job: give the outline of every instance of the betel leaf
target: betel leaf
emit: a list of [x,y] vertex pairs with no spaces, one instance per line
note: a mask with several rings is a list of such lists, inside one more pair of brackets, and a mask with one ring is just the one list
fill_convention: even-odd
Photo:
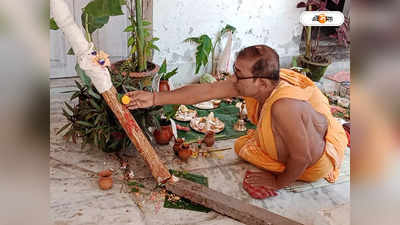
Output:
[[95,0],[91,2],[84,8],[83,9],[83,14],[87,14],[86,13],[95,18],[103,17],[108,16],[114,16],[123,15],[123,12],[121,8],[121,1],[119,0]]
[[49,28],[52,30],[58,30],[59,28],[54,19],[55,18],[50,18],[49,24]]

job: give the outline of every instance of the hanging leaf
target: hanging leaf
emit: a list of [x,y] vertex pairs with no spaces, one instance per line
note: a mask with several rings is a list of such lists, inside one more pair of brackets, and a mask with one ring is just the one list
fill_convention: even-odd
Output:
[[199,37],[192,37],[185,40],[185,42],[195,43],[199,44],[197,48],[196,55],[196,69],[195,73],[197,74],[202,66],[206,66],[208,62],[208,58],[212,48],[212,42],[209,36],[207,35],[202,35]]
[[93,16],[94,17],[114,16],[123,15],[123,12],[121,8],[121,0],[92,0],[84,9],[83,7],[83,12]]
[[50,18],[49,23],[49,28],[52,30],[58,30],[59,28],[54,19],[55,18]]
[[93,15],[89,14],[83,13],[81,17],[83,27],[86,27],[86,16],[88,16],[88,32],[91,34],[98,29],[102,28],[103,26],[109,22],[110,17],[108,16],[94,17]]

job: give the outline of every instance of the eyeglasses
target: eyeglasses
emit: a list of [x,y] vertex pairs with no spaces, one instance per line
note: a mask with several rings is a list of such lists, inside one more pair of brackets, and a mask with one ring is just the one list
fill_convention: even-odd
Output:
[[233,64],[233,71],[238,81],[240,80],[253,79],[258,79],[256,78],[265,79],[269,79],[265,77],[259,77],[255,76],[240,78],[242,77],[238,77],[237,72],[237,70],[235,64]]

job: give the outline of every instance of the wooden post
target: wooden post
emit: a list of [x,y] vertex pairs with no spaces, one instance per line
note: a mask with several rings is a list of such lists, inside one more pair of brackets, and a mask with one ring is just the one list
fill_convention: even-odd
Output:
[[102,93],[102,95],[124,129],[129,138],[135,146],[146,162],[149,167],[152,174],[158,183],[162,183],[168,180],[171,176],[168,170],[159,158],[152,145],[151,145],[133,117],[129,110],[118,101],[116,88],[112,87],[112,88]]
[[251,205],[211,189],[203,185],[180,178],[178,182],[168,182],[166,185],[167,190],[172,192],[175,194],[212,209],[217,212],[230,217],[243,223],[251,225],[302,225],[299,223],[271,212],[265,209]]

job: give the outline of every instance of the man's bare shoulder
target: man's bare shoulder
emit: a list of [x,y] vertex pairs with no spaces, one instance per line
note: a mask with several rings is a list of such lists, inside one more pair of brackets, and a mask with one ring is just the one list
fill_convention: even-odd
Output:
[[272,118],[275,118],[283,121],[287,121],[278,118],[301,118],[301,116],[304,112],[307,106],[306,102],[301,100],[289,98],[283,98],[278,100],[272,105],[271,114]]

